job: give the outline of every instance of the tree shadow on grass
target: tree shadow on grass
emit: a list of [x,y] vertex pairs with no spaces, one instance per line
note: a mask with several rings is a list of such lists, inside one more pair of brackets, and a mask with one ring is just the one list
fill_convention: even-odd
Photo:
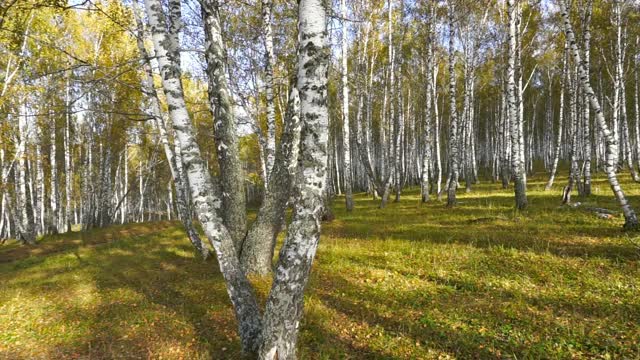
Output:
[[82,246],[96,246],[110,243],[121,238],[129,238],[143,235],[163,230],[175,225],[175,222],[165,221],[138,224],[114,225],[107,228],[99,228],[91,230],[87,232],[78,232],[47,235],[41,239],[36,246],[28,246],[12,247],[0,252],[0,264],[4,263],[8,263],[28,258],[41,257],[53,254],[77,249]]
[[[632,338],[634,323],[640,316],[640,310],[636,307],[609,303],[605,301],[573,303],[561,296],[539,296],[506,289],[484,289],[482,285],[472,281],[436,278],[429,280],[436,284],[436,288],[430,291],[413,290],[405,291],[396,288],[391,293],[355,282],[335,272],[321,272],[310,291],[310,295],[316,297],[324,304],[354,321],[366,322],[370,326],[380,327],[391,337],[407,337],[439,352],[449,353],[461,358],[499,358],[503,357],[528,358],[549,358],[570,356],[571,351],[577,351],[588,357],[606,354],[623,357],[636,356],[640,353]],[[634,316],[626,315],[633,310]],[[389,308],[397,309],[389,313]],[[335,287],[341,291],[332,291]]]
[[46,358],[89,358],[94,359],[163,357],[168,358],[237,358],[239,347],[234,320],[223,280],[214,261],[205,262],[194,258],[192,249],[182,232],[162,233],[114,243],[87,251],[74,252],[77,265],[65,269],[69,272],[80,272],[87,277],[80,280],[83,286],[91,289],[89,304],[79,304],[72,300],[66,304],[64,299],[54,297],[65,291],[73,292],[74,283],[60,282],[56,277],[66,270],[57,268],[44,272],[39,278],[51,277],[56,287],[49,289],[41,284],[30,288],[28,283],[19,285],[25,296],[51,299],[55,304],[47,307],[45,313],[58,319],[59,323],[77,327],[77,332],[47,348]]
[[[392,204],[386,209],[365,208],[357,210],[366,213],[349,215],[327,226],[325,234],[338,238],[381,239],[392,239],[439,244],[453,243],[470,245],[479,248],[500,247],[538,253],[549,253],[562,257],[598,257],[616,260],[637,260],[639,255],[637,248],[626,239],[627,234],[622,231],[621,220],[615,221],[597,219],[593,213],[580,209],[543,204],[519,215],[514,213],[513,209],[503,205],[504,201],[510,200],[500,196],[490,196],[478,198],[467,198],[465,204],[453,209],[447,209],[439,204],[431,204],[421,207],[415,203],[403,204]],[[609,198],[593,195],[590,201],[595,207],[610,202]],[[532,201],[543,203],[544,196],[531,196]]]

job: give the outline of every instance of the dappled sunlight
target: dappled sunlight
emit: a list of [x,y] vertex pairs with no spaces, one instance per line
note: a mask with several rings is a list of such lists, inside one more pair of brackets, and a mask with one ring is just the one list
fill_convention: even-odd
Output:
[[[338,197],[334,206],[336,220],[324,224],[324,231],[309,285],[300,336],[301,358],[427,358],[568,357],[587,358],[604,353],[623,358],[639,353],[640,302],[636,294],[640,286],[639,254],[620,229],[622,219],[600,220],[588,211],[560,206],[556,193],[532,192],[530,209],[515,214],[509,190],[497,195],[486,190],[495,184],[483,184],[471,193],[461,195],[461,205],[451,210],[438,201],[420,205],[417,188],[404,191],[401,203],[392,203],[384,210],[363,194],[356,195],[356,211],[346,214]],[[6,358],[182,358],[186,359],[237,358],[240,350],[234,314],[217,263],[198,259],[178,223],[165,222],[115,227],[42,239],[52,247],[48,253],[16,253],[14,247],[2,249],[0,256],[15,255],[17,259],[0,263],[0,354]],[[261,303],[265,301],[271,282],[269,278],[251,277]],[[590,196],[585,203],[617,210],[608,194]],[[640,200],[634,186],[631,201]]]

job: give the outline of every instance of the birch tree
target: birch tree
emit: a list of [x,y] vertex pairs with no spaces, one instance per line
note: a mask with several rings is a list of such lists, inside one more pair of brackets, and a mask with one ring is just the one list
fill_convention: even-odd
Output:
[[592,88],[586,74],[586,70],[582,61],[571,22],[570,21],[568,9],[565,0],[560,0],[561,14],[565,33],[570,46],[571,55],[577,65],[580,82],[582,88],[589,100],[590,105],[593,109],[596,120],[606,142],[606,156],[605,171],[611,187],[614,194],[621,206],[625,219],[624,229],[637,229],[640,224],[634,210],[629,204],[617,178],[616,171],[616,162],[618,151],[618,145],[609,128],[601,109],[599,101]]
[[423,203],[429,201],[429,188],[430,180],[429,171],[431,160],[431,139],[432,113],[432,97],[434,86],[434,78],[433,69],[434,65],[433,54],[433,33],[435,18],[435,2],[430,0],[429,4],[426,41],[427,41],[426,50],[426,78],[425,113],[423,125],[423,137],[424,147],[422,157],[421,192]]
[[510,123],[511,153],[511,170],[514,181],[514,186],[516,207],[519,211],[525,209],[527,205],[526,186],[526,177],[524,165],[522,161],[523,156],[522,152],[524,147],[520,134],[521,122],[522,120],[516,97],[516,89],[515,78],[516,66],[517,36],[520,5],[516,2],[519,0],[507,0],[507,9],[509,29],[508,40],[509,47],[508,52],[507,83],[508,118]]
[[239,158],[237,132],[231,95],[227,80],[227,74],[220,23],[219,5],[217,0],[201,1],[205,33],[205,56],[207,61],[208,89],[210,106],[215,120],[215,138],[221,175],[220,181],[224,211],[221,213],[225,223],[231,233],[238,251],[246,234],[246,202],[244,186],[244,175]]
[[341,0],[341,23],[342,27],[341,42],[341,48],[342,54],[341,65],[342,75],[341,73],[342,89],[342,137],[343,159],[344,167],[343,171],[344,177],[344,183],[346,206],[346,210],[349,212],[353,210],[352,177],[351,161],[350,140],[349,103],[348,61],[347,57],[348,53],[348,37],[346,17],[347,17],[346,0]]
[[[302,179],[294,208],[294,214],[285,243],[281,249],[272,287],[263,317],[259,312],[255,295],[240,266],[231,234],[217,213],[220,205],[219,197],[201,155],[200,149],[193,135],[193,126],[186,106],[180,77],[181,71],[174,58],[167,55],[177,49],[168,39],[169,35],[164,27],[165,18],[160,2],[156,0],[146,0],[145,5],[150,24],[155,52],[162,74],[162,84],[169,108],[169,112],[181,149],[197,214],[205,232],[215,250],[228,292],[235,310],[244,351],[248,353],[259,353],[260,359],[294,359],[298,325],[302,314],[303,294],[319,238],[320,230],[320,218],[323,211],[327,160],[328,129],[327,92],[327,74],[329,55],[326,26],[325,6],[320,0],[301,0],[299,4],[299,58],[297,87],[300,94]],[[218,3],[212,2],[202,7],[203,11],[216,10]],[[204,14],[210,20],[218,14]]]
[[565,85],[568,72],[568,64],[569,46],[565,39],[564,52],[561,74],[560,83],[559,113],[556,140],[550,176],[545,186],[545,191],[550,190],[553,185],[557,170],[561,151],[564,120],[565,94]]
[[276,122],[274,92],[274,72],[273,68],[275,59],[274,52],[272,21],[272,10],[273,4],[271,0],[262,0],[262,28],[265,47],[264,62],[265,60],[265,88],[267,115],[267,135],[265,151],[266,172],[265,181],[265,188],[267,188],[269,179],[275,162],[276,140]]
[[456,60],[454,44],[455,38],[454,21],[455,5],[453,0],[450,0],[448,9],[449,33],[449,87],[450,109],[449,161],[450,165],[448,184],[448,188],[447,206],[451,207],[456,205],[456,191],[458,186],[459,168],[458,122],[457,115],[456,92],[456,72],[455,70]]

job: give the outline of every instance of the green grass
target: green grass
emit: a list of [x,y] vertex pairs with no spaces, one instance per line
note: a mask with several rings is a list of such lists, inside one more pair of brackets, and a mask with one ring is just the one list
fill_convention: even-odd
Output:
[[[354,212],[346,215],[341,197],[334,202],[335,221],[324,224],[323,234],[307,293],[299,346],[301,358],[320,359],[353,358],[365,359],[512,358],[640,358],[640,254],[628,235],[622,232],[622,216],[603,221],[588,211],[560,206],[559,186],[545,194],[542,176],[529,183],[529,209],[522,213],[514,212],[511,190],[501,190],[498,184],[483,183],[467,194],[461,188],[458,208],[448,209],[441,203],[420,204],[417,188],[405,191],[401,203],[392,203],[384,210],[377,209],[378,202],[359,194]],[[0,358],[21,359],[44,358],[147,358],[180,359],[238,358],[239,347],[234,318],[217,264],[197,260],[178,223],[163,223],[117,226],[83,235],[74,234],[44,238],[40,244],[55,250],[35,253],[11,245],[0,248]],[[594,196],[573,200],[618,211],[607,184],[600,179],[594,183]],[[625,177],[625,188],[636,208],[640,211],[640,187]],[[268,281],[256,279],[262,298],[268,289]]]

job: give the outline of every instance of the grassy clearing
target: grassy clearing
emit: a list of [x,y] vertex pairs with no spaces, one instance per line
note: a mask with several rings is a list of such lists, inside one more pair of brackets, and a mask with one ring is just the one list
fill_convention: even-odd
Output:
[[[471,193],[460,192],[460,205],[452,210],[435,201],[421,206],[417,189],[405,191],[401,202],[379,211],[377,203],[360,194],[354,213],[344,214],[342,199],[335,200],[336,221],[326,224],[306,299],[306,313],[301,329],[300,356],[309,359],[369,358],[640,358],[640,272],[638,251],[622,231],[622,216],[605,221],[586,211],[559,207],[559,189],[544,193],[542,177],[530,182],[530,210],[515,214],[511,192],[501,190],[497,184],[481,184]],[[21,359],[44,358],[149,358],[182,359],[237,358],[240,350],[234,320],[221,276],[215,263],[196,260],[187,240],[176,222],[111,227],[84,235],[74,234],[43,239],[41,244],[56,251],[22,250],[11,245],[0,248],[0,358]],[[596,206],[618,209],[605,182],[599,180],[594,183],[594,196],[577,200]],[[624,179],[634,207],[640,209],[640,187]],[[261,296],[269,290],[267,281],[255,280]]]

